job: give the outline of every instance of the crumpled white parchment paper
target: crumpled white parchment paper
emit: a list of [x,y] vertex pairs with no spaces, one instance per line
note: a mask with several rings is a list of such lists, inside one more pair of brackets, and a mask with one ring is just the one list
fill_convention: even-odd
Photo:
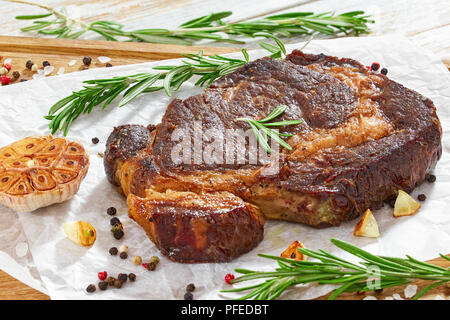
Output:
[[[443,155],[434,171],[437,181],[433,184],[425,183],[412,192],[414,197],[421,193],[427,194],[427,199],[415,216],[394,219],[389,206],[374,212],[382,235],[377,239],[353,237],[352,232],[357,220],[345,223],[339,227],[317,230],[303,225],[280,221],[266,221],[264,240],[257,248],[230,263],[202,264],[177,264],[162,256],[138,225],[128,217],[125,200],[106,180],[102,159],[97,152],[103,152],[106,139],[114,126],[130,123],[144,124],[158,123],[171,99],[161,92],[140,96],[120,110],[112,104],[104,111],[97,108],[88,116],[82,115],[73,125],[67,137],[83,143],[90,156],[90,169],[78,193],[72,200],[28,213],[18,214],[0,205],[1,226],[0,239],[0,268],[37,289],[49,294],[52,299],[182,299],[187,283],[196,283],[195,299],[229,299],[238,295],[218,293],[222,289],[231,288],[224,281],[224,275],[238,267],[252,269],[267,270],[277,267],[273,261],[257,257],[258,252],[279,255],[289,244],[298,239],[311,249],[321,248],[341,256],[343,252],[332,246],[328,239],[335,237],[355,244],[375,254],[401,256],[408,254],[424,261],[450,252],[450,136],[450,78],[449,73],[439,59],[423,48],[414,45],[404,38],[389,36],[333,39],[312,41],[304,51],[353,58],[368,66],[376,60],[389,70],[388,77],[434,100],[443,128]],[[43,117],[54,102],[80,88],[83,80],[152,71],[152,66],[176,62],[160,62],[89,70],[1,87],[0,92],[0,147],[30,135],[49,134],[47,121]],[[70,220],[82,220],[90,222],[97,229],[97,240],[91,248],[79,247],[67,239],[62,229],[63,223]],[[97,273],[105,270],[114,277],[121,272],[137,274],[137,282],[125,284],[121,289],[110,289],[87,294],[85,289],[88,284],[98,282]],[[332,286],[310,286],[287,291],[282,297],[286,299],[310,299],[327,293]],[[124,224],[125,236],[120,240],[113,239],[106,209],[114,205],[118,210],[118,216]],[[147,259],[153,255],[161,256],[161,261],[156,271],[150,272],[132,263],[132,258],[135,254]],[[126,261],[108,253],[109,247],[125,244],[129,247],[129,257]],[[202,91],[189,82],[174,97],[184,98]],[[251,60],[266,55],[265,50],[250,51]],[[300,43],[288,47],[288,51],[304,46]],[[90,140],[97,136],[101,142],[95,146]]]

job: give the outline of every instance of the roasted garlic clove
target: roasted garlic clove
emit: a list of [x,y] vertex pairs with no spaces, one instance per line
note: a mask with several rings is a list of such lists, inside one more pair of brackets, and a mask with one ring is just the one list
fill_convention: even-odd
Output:
[[63,229],[69,239],[75,243],[84,246],[89,246],[93,245],[96,239],[96,231],[94,227],[89,223],[82,221],[70,221],[63,224]]

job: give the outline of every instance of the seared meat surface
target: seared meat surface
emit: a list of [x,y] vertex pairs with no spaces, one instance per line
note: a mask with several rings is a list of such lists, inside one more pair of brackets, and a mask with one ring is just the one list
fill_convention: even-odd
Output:
[[204,194],[198,194],[190,192],[181,192],[167,191],[163,193],[159,193],[152,190],[147,190],[146,198],[141,198],[132,194],[128,196],[127,200],[130,216],[144,228],[157,247],[172,260],[180,262],[225,262],[251,250],[263,239],[264,225],[264,218],[258,208],[227,192]]
[[[160,124],[150,128],[137,125],[126,125],[115,128],[108,140],[104,160],[106,173],[110,182],[119,186],[125,195],[146,196],[146,188],[162,193],[168,190],[203,194],[221,192],[229,192],[258,207],[267,219],[279,219],[303,223],[319,228],[338,225],[343,222],[357,217],[368,208],[376,209],[382,206],[384,201],[395,196],[399,189],[410,191],[424,180],[427,171],[435,165],[441,155],[441,127],[432,101],[380,74],[367,71],[364,66],[353,60],[320,55],[310,55],[295,50],[283,61],[265,58],[251,62],[235,72],[215,82],[201,94],[182,100],[176,99],[171,102]],[[231,130],[249,130],[248,124],[235,119],[243,117],[262,119],[281,103],[288,108],[276,121],[299,119],[304,120],[300,125],[280,127],[280,132],[294,135],[285,140],[293,150],[282,149],[276,159],[271,161],[258,158],[256,162],[250,161],[254,155],[247,137],[242,161],[236,161],[238,152],[242,146],[236,139],[227,140],[223,153],[208,153],[211,141],[217,141]],[[213,137],[204,137],[200,144],[188,144],[183,150],[190,154],[181,163],[174,160],[174,150],[179,150],[180,142],[173,136],[182,128],[184,136],[195,137],[198,128],[215,131]],[[278,169],[267,174],[266,169],[275,164]],[[199,150],[204,159],[195,158]],[[224,159],[230,154],[235,161]]]

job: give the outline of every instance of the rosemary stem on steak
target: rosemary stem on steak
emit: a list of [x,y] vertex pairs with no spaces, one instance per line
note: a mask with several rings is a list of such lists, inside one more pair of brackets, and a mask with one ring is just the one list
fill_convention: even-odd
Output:
[[292,150],[292,147],[283,140],[280,136],[289,137],[293,134],[286,134],[280,133],[276,130],[271,129],[270,127],[278,127],[290,125],[296,125],[302,123],[302,120],[290,120],[275,122],[269,122],[284,113],[287,108],[288,107],[284,105],[280,105],[275,108],[267,117],[261,120],[258,120],[246,118],[239,118],[235,121],[244,121],[248,123],[257,139],[258,143],[267,151],[265,152],[271,153],[271,149],[268,143],[268,139],[269,137],[274,140],[283,147],[289,150]]
[[[223,292],[236,292],[251,291],[238,299],[242,300],[249,299],[276,299],[287,289],[299,284],[317,283],[321,285],[326,284],[336,284],[340,286],[332,292],[328,299],[332,300],[338,297],[342,292],[363,292],[404,285],[410,283],[415,279],[433,281],[412,298],[416,300],[435,287],[450,282],[450,269],[441,267],[420,261],[407,255],[406,258],[387,257],[374,255],[349,243],[336,239],[331,239],[332,243],[337,247],[361,259],[360,263],[353,263],[333,255],[322,249],[317,251],[303,248],[298,249],[302,254],[318,260],[314,261],[299,261],[292,259],[263,254],[258,256],[278,261],[279,268],[272,271],[256,271],[244,269],[236,269],[235,271],[243,275],[229,281],[233,284],[258,279],[268,279],[263,282],[245,287],[241,287],[222,291]],[[449,257],[441,254],[442,258],[450,261]]]
[[34,20],[32,25],[21,29],[24,32],[35,32],[60,38],[67,38],[76,39],[88,31],[97,33],[108,41],[138,41],[156,43],[190,45],[194,42],[202,39],[240,44],[245,43],[242,39],[255,37],[260,32],[269,33],[277,36],[290,37],[294,35],[299,35],[319,33],[327,35],[334,35],[354,33],[356,35],[369,32],[368,24],[374,22],[369,15],[365,15],[364,11],[352,11],[337,15],[333,12],[327,12],[316,14],[312,12],[293,12],[269,16],[259,19],[234,22],[226,22],[222,19],[230,17],[233,12],[227,11],[213,13],[190,20],[173,29],[157,28],[148,28],[133,30],[125,30],[123,25],[114,21],[97,21],[90,23],[71,17],[65,8],[59,10],[43,5],[29,1],[21,0],[6,0],[6,1],[35,6],[48,11],[42,14],[16,16],[16,19],[25,20]]
[[[104,110],[117,96],[123,94],[117,106],[122,107],[140,94],[164,90],[168,96],[179,89],[183,83],[195,76],[199,77],[194,85],[200,86],[209,86],[213,81],[233,72],[247,63],[249,59],[247,51],[242,48],[243,59],[230,58],[218,55],[204,56],[202,50],[197,54],[190,54],[182,55],[186,58],[180,65],[158,66],[153,68],[155,72],[135,74],[104,79],[85,80],[83,89],[76,91],[55,103],[44,118],[50,120],[49,127],[53,133],[62,130],[67,134],[71,125],[81,114],[90,113],[95,106],[101,105]],[[282,41],[275,39],[276,46],[260,40],[260,45],[269,52],[271,58],[282,58],[286,51]],[[260,34],[264,37],[275,38],[270,35]]]

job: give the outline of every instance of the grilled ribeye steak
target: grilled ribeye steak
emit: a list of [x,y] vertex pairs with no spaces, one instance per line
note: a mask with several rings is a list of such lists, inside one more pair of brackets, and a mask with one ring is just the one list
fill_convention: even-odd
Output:
[[190,192],[181,192],[167,191],[163,193],[147,190],[145,199],[131,194],[127,198],[129,214],[134,220],[144,228],[151,239],[161,251],[171,259],[180,262],[220,262],[228,261],[256,247],[263,238],[264,228],[264,218],[259,209],[228,192],[223,192],[203,194],[198,194]]
[[[170,103],[160,124],[156,126],[125,125],[115,128],[108,139],[104,162],[109,182],[119,186],[124,193],[145,197],[147,188],[163,193],[167,190],[188,191],[196,193],[229,192],[259,207],[266,218],[300,222],[316,227],[334,226],[358,216],[368,208],[376,209],[382,206],[384,200],[394,197],[399,189],[410,191],[424,180],[427,171],[435,165],[441,154],[441,127],[432,101],[381,74],[370,72],[357,61],[321,55],[305,54],[295,50],[283,61],[265,58],[248,63],[237,71],[215,82],[201,94],[190,97],[183,101],[176,99]],[[287,105],[287,110],[275,120],[304,120],[300,125],[280,127],[280,133],[294,134],[287,141],[293,150],[282,149],[277,163],[279,170],[271,174],[263,173],[271,163],[250,161],[250,148],[245,144],[245,162],[230,161],[207,156],[201,162],[196,159],[180,163],[173,160],[173,152],[181,143],[172,137],[181,127],[185,136],[195,137],[197,126],[203,130],[214,129],[215,137],[204,139],[199,150],[207,151],[208,143],[232,130],[249,130],[248,123],[235,120],[242,117],[263,119],[279,104]],[[190,150],[195,154],[195,140]]]

